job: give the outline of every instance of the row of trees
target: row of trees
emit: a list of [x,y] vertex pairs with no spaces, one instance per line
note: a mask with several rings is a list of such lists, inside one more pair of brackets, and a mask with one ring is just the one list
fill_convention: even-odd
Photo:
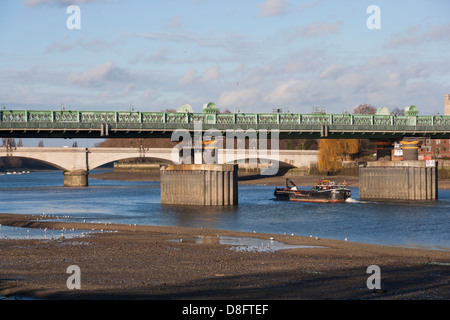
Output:
[[[16,142],[15,138],[1,138],[2,142],[2,147],[9,148],[23,147],[23,144],[22,139],[19,139],[17,143]],[[38,147],[44,147],[44,140],[40,140],[38,143]],[[78,147],[78,143],[75,141],[74,143],[73,141],[72,147]]]
[[11,148],[19,147],[23,147],[22,139],[19,139],[18,143],[16,145],[16,142],[14,138],[2,138],[2,147]]

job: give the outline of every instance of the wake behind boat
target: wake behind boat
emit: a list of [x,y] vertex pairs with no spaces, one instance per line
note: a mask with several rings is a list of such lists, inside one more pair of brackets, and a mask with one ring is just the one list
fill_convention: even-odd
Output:
[[351,191],[346,183],[338,184],[329,180],[319,180],[313,188],[309,190],[299,190],[295,184],[288,177],[286,180],[286,188],[275,188],[274,194],[278,200],[298,201],[309,202],[344,202],[346,199],[351,197]]

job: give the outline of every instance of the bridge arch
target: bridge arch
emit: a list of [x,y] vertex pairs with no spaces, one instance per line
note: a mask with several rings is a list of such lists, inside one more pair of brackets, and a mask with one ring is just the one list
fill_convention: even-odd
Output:
[[[12,156],[0,155],[0,165],[2,162],[2,160],[7,159],[12,159],[13,161],[17,159],[20,160],[24,159],[36,161],[43,164],[47,165],[50,167],[64,171],[65,169],[57,164],[50,161],[39,159],[38,157],[24,156]],[[23,163],[20,163],[21,166],[23,166]]]
[[95,149],[89,149],[87,157],[88,159],[88,169],[92,170],[106,164],[118,161],[130,159],[152,159],[172,162],[171,153],[172,149],[153,149],[155,150],[147,149],[138,149],[124,148],[118,149],[108,150],[108,148],[97,148]]

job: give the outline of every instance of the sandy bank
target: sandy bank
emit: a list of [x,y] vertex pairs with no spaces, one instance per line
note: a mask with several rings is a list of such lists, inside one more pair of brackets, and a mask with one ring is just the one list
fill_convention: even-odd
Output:
[[[236,232],[208,229],[81,223],[49,222],[39,216],[0,214],[0,223],[4,225],[31,228],[74,228],[118,231],[74,239],[42,240],[0,240],[0,295],[17,295],[53,299],[450,299],[450,252],[444,251],[389,247],[306,237]],[[218,235],[224,235],[265,239],[272,237],[284,243],[308,246],[321,246],[321,248],[302,248],[270,252],[237,252],[213,239]],[[381,290],[375,292],[367,288],[367,269],[372,264],[381,268]],[[66,270],[69,265],[78,265],[81,271],[81,290],[68,290],[66,283],[68,276]],[[180,240],[192,239],[197,237],[207,237],[212,240],[201,243]]]

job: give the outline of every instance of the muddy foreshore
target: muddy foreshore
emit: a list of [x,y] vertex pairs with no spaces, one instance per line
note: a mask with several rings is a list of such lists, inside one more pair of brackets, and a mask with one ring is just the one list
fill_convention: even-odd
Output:
[[[450,298],[450,252],[444,251],[382,246],[296,236],[237,232],[209,229],[89,223],[69,223],[61,219],[48,221],[42,216],[33,216],[10,214],[0,214],[0,224],[7,226],[56,229],[107,230],[115,232],[93,234],[86,237],[49,240],[30,239],[24,240],[0,239],[0,296],[21,296],[45,299],[105,299],[210,300],[251,299],[255,300],[328,299],[411,299],[446,300]],[[235,251],[213,239],[218,235],[267,239],[271,237],[280,242],[313,247],[263,252]],[[79,266],[81,273],[81,289],[68,290],[66,269],[72,265]],[[372,265],[378,266],[381,271],[381,290],[370,290],[367,286],[368,275],[367,268]],[[199,237],[211,239],[202,243],[185,240]]]

